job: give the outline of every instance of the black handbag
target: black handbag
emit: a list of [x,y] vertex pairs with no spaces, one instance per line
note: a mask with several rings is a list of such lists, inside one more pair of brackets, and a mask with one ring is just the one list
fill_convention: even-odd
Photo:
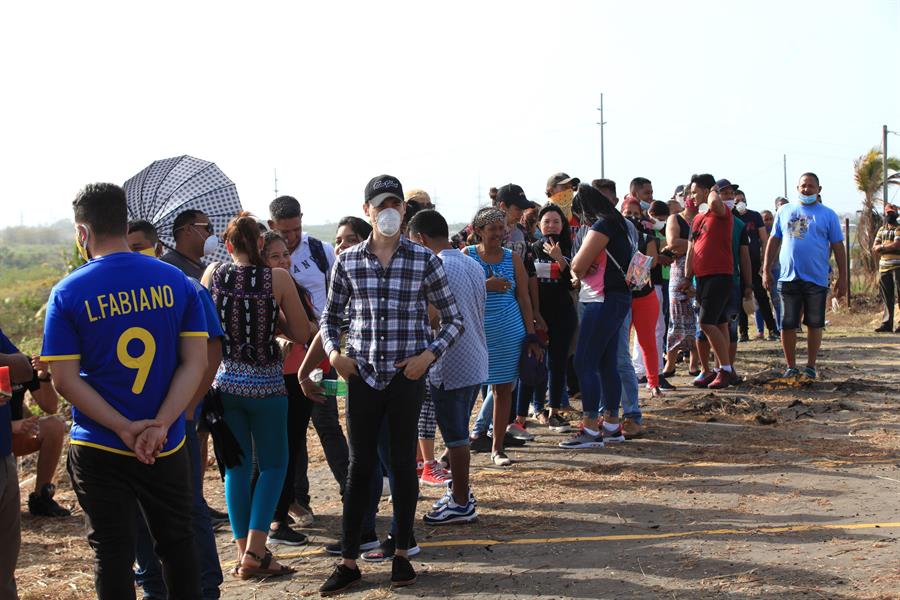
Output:
[[214,449],[218,463],[228,468],[233,468],[241,465],[245,454],[224,419],[224,410],[219,393],[216,389],[209,389],[203,403],[203,417],[207,425],[214,444]]

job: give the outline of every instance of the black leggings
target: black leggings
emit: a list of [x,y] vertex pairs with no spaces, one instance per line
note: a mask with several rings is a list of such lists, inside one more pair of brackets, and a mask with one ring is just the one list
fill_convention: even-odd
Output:
[[398,373],[383,391],[371,387],[357,375],[349,378],[346,419],[350,450],[350,466],[343,507],[342,558],[358,559],[362,522],[370,501],[373,471],[379,466],[378,459],[379,423],[385,420],[390,433],[390,460],[394,477],[393,508],[397,529],[397,549],[408,550],[412,535],[418,491],[418,481],[416,471],[416,450],[418,434],[418,417],[425,391],[425,378],[413,381]]

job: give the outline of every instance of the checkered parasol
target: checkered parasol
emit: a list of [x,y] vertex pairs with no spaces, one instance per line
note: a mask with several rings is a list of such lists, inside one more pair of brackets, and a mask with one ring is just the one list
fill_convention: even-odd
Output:
[[[213,226],[215,235],[222,235],[228,223],[242,208],[235,185],[214,163],[184,155],[156,161],[125,182],[129,219],[143,219],[152,223],[157,229],[161,242],[168,248],[174,248],[173,225],[175,218],[185,210],[192,209],[203,211],[209,218]],[[206,263],[217,261],[224,262],[231,260],[221,244],[214,254],[204,257]]]

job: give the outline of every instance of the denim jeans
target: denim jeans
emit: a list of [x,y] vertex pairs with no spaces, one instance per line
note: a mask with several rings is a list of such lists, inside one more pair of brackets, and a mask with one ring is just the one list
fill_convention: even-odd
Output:
[[[387,475],[389,482],[389,488],[393,495],[394,481],[393,473],[390,467],[390,431],[383,419],[379,429],[378,452],[378,460],[373,471],[371,493],[368,506],[365,513],[361,530],[363,534],[376,530],[376,519],[383,489],[383,478]],[[391,535],[396,535],[396,517],[392,517],[390,530]]]
[[469,445],[469,422],[480,385],[474,385],[450,390],[430,385],[430,393],[434,403],[437,423],[446,447],[451,448]]
[[775,319],[779,332],[782,328],[782,318],[783,308],[781,295],[777,283],[780,276],[780,266],[777,266],[772,269],[772,276],[776,284],[770,293],[775,314]]
[[490,385],[486,385],[481,387],[481,393],[483,401],[475,421],[472,428],[472,435],[476,437],[492,432],[493,404],[493,393]]
[[[191,463],[191,475],[193,490],[193,502],[191,512],[191,518],[195,543],[199,554],[202,595],[203,600],[211,600],[220,598],[219,587],[223,580],[214,534],[208,511],[208,507],[200,491],[203,471],[200,461],[200,450],[196,430],[196,421],[186,421],[185,432],[185,443]],[[145,600],[164,600],[168,597],[163,579],[161,566],[153,548],[154,543],[143,516],[139,512],[137,520],[137,534],[135,552],[138,567],[135,571],[135,582],[143,589]]]
[[586,303],[579,333],[575,359],[575,365],[581,387],[583,410],[587,418],[596,418],[602,410],[618,415],[624,386],[620,374],[623,366],[619,350],[623,336],[626,341],[624,345],[624,366],[630,374],[636,385],[636,379],[630,360],[627,344],[628,331],[623,328],[631,306],[631,296],[627,293],[606,293],[604,302]]
[[[642,420],[642,415],[639,405],[639,387],[636,374],[631,362],[628,343],[631,327],[631,311],[630,305],[619,331],[619,341],[616,356],[616,364],[619,377],[621,381],[621,406],[624,418],[629,418],[640,424]],[[601,400],[601,406],[605,407],[605,403]]]

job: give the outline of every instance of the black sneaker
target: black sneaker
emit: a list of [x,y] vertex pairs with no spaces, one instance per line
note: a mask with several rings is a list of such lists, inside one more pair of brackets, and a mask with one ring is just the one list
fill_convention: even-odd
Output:
[[[380,543],[376,533],[373,531],[362,535],[360,542],[360,551],[365,551],[374,549],[379,547]],[[339,541],[334,543],[325,545],[325,550],[328,554],[340,556],[342,552],[341,542]]]
[[570,423],[559,415],[555,413],[548,418],[548,426],[550,430],[556,433],[566,433],[572,431]]
[[[368,551],[361,555],[362,560],[369,562],[382,562],[391,559],[395,556],[396,546],[395,538],[389,534],[387,538],[378,549]],[[421,552],[421,548],[417,545],[414,535],[410,546],[407,552],[409,557],[416,556]]]
[[67,517],[71,515],[71,512],[57,503],[53,498],[56,488],[54,484],[48,483],[43,486],[38,492],[33,492],[29,495],[28,502],[29,512],[35,516],[58,517]]
[[271,545],[279,545],[300,546],[308,543],[308,537],[304,534],[295,531],[282,522],[275,531],[270,528],[267,539],[267,543]]
[[491,451],[492,443],[491,438],[484,434],[480,436],[470,440],[470,451],[474,453],[485,453]]
[[220,511],[208,506],[208,512],[211,520],[214,524],[220,522],[229,522],[229,517],[227,512]]
[[664,376],[660,375],[659,380],[659,388],[663,390],[673,391],[677,389],[676,386],[672,385]]
[[526,441],[514,437],[507,432],[505,432],[504,439],[504,447],[521,447],[526,445]]
[[742,333],[740,336],[738,341],[741,343],[747,343],[750,341],[749,337],[747,333]]
[[417,577],[415,571],[407,558],[395,555],[392,562],[391,584],[391,588],[402,587],[412,585],[416,582]]
[[361,580],[361,573],[358,568],[352,569],[339,563],[335,568],[331,575],[320,588],[321,596],[325,597],[338,594],[358,584]]
[[638,382],[638,384],[644,385],[648,381],[646,376],[642,376],[637,380]]

